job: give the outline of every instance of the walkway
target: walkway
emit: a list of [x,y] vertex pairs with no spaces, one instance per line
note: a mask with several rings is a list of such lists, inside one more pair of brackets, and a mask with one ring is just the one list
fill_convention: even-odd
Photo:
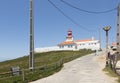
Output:
[[55,74],[45,78],[32,82],[30,83],[118,83],[115,80],[115,78],[110,77],[105,74],[102,70],[105,66],[105,59],[103,55],[103,54],[99,56],[95,56],[94,54],[89,54],[91,55],[84,56],[75,60],[72,61],[65,64],[64,65],[64,66],[61,71]]

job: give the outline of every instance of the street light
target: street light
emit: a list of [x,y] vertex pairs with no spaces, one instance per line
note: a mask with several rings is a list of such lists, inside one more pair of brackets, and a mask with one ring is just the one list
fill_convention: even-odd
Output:
[[106,67],[108,64],[108,31],[109,31],[111,27],[109,26],[107,26],[102,29],[105,31],[106,31]]

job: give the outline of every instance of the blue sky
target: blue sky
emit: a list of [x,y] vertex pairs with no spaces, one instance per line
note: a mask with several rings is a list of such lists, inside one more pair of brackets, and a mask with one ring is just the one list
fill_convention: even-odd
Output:
[[[81,27],[77,26],[72,22],[64,16],[49,3],[48,0],[33,0],[34,2],[34,29],[35,35],[34,33],[35,39],[35,48],[38,47],[43,47],[52,46],[56,45],[61,42],[64,41],[67,34],[67,30],[70,29],[73,31],[74,39],[83,39],[90,38],[93,36],[97,39],[99,39],[99,35],[98,31],[100,28],[101,32],[101,39],[102,47],[106,46],[105,45],[105,33],[102,28],[105,26],[111,26],[111,30],[109,32],[109,42],[112,42],[116,40],[116,32],[117,10],[108,13],[98,14],[93,14],[82,12],[70,7],[59,0],[50,0],[66,14],[80,25],[81,25],[85,27],[90,30],[88,31],[87,31]],[[0,60],[4,60],[9,59],[20,57],[29,54],[29,0],[0,0]],[[91,11],[105,11],[117,7],[120,2],[119,0],[64,0],[79,8]]]

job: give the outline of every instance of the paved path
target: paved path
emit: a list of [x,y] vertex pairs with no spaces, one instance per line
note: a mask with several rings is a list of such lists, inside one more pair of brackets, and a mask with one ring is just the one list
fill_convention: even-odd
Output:
[[104,62],[105,60],[104,56],[102,56],[103,54],[100,56],[94,56],[94,54],[89,54],[91,55],[84,56],[75,60],[72,61],[65,64],[64,65],[64,66],[61,71],[55,74],[45,78],[32,82],[30,83],[118,83],[115,80],[115,78],[110,77],[105,74],[102,70],[105,66]]

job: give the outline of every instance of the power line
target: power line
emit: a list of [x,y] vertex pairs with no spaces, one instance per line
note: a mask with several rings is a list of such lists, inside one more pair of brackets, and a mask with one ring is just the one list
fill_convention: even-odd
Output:
[[84,30],[88,31],[88,32],[92,31],[83,26],[79,24],[67,15],[59,8],[50,0],[48,0],[51,5],[52,3],[53,8],[54,7],[62,14],[68,19],[76,25]]
[[59,0],[62,2],[67,5],[80,11],[90,13],[97,14],[108,13],[113,11],[117,9],[117,7],[115,7],[115,8],[104,11],[99,12],[95,11],[90,11],[79,8],[63,0]]

